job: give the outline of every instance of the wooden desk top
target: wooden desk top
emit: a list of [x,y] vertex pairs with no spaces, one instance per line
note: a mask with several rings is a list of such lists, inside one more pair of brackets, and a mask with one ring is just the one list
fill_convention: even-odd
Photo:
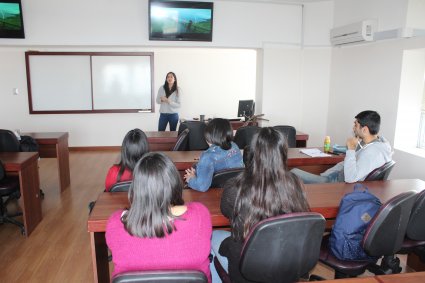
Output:
[[[149,139],[153,139],[153,140],[157,139],[161,139],[162,140],[167,139],[171,140],[172,139],[175,141],[178,135],[178,132],[176,131],[146,131],[145,133],[148,138]],[[305,133],[300,131],[296,131],[296,140],[308,140],[309,136],[309,135]]]
[[29,164],[38,160],[39,154],[36,152],[0,152],[0,159],[3,163],[6,171],[9,172],[15,172],[19,171],[23,168],[24,168]]
[[[314,165],[333,165],[339,162],[344,160],[344,155],[332,155],[329,157],[311,157],[300,152],[298,148],[288,148],[288,161],[287,163],[289,167],[303,166]],[[189,168],[193,164],[199,161],[199,157],[203,151],[164,151],[163,153],[170,157],[174,163],[179,170],[183,170]]]
[[380,275],[374,277],[381,283],[412,283],[425,282],[425,272],[415,272],[411,273],[405,273],[386,275]]
[[67,133],[69,132],[27,132],[29,133],[24,133],[21,135],[28,135],[32,137],[36,140],[38,144],[57,144],[59,140],[64,139],[68,139],[69,134]]
[[[337,214],[340,201],[343,195],[353,190],[353,184],[343,183],[334,183],[330,184],[311,184],[305,185],[306,195],[312,211],[320,213],[327,219],[335,218]],[[114,211],[128,207],[128,195],[125,193],[101,193],[98,198],[95,206],[88,219],[88,232],[104,232],[107,220]],[[370,192],[377,196],[383,203],[387,201],[394,196],[406,191],[413,190],[418,192],[425,189],[425,182],[418,179],[402,179],[398,180],[363,182],[368,188]],[[227,226],[229,225],[228,219],[221,214],[220,207],[220,202],[222,189],[216,189],[212,188],[205,192],[200,192],[189,189],[183,191],[183,197],[186,202],[196,201],[202,203],[209,209],[214,227]]]

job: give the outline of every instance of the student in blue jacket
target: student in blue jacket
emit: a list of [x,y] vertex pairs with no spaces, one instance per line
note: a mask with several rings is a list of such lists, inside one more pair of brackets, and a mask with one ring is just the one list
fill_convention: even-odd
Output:
[[184,178],[190,188],[195,190],[204,192],[207,191],[211,184],[213,175],[216,172],[224,169],[244,167],[241,152],[237,145],[232,141],[233,137],[233,133],[229,120],[217,118],[208,123],[205,129],[205,139],[209,146],[207,150],[201,154],[200,159],[195,168],[187,169]]

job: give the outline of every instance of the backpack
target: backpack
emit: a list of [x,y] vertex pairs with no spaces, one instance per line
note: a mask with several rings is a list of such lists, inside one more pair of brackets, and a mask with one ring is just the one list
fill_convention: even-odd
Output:
[[30,136],[23,135],[21,136],[20,137],[20,151],[23,152],[38,152],[39,147],[38,144],[35,139]]
[[346,194],[341,200],[338,213],[329,240],[329,247],[332,254],[340,260],[371,260],[376,258],[367,255],[362,247],[362,242],[363,236],[368,225],[378,210],[380,209],[381,203],[379,199],[368,191],[368,188],[361,184],[355,184],[353,192]]

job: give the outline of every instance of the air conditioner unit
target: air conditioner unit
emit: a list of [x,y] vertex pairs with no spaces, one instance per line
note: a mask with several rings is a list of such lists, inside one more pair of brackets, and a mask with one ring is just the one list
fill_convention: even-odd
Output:
[[333,45],[341,45],[345,44],[356,43],[366,41],[373,41],[373,36],[375,21],[371,20],[367,20],[359,22],[339,27],[332,29],[330,33],[330,40]]

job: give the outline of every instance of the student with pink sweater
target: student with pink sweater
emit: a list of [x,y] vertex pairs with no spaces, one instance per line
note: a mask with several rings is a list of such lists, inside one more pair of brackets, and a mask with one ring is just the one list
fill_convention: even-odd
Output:
[[202,204],[193,202],[185,204],[182,198],[183,185],[179,174],[174,164],[168,157],[161,153],[146,153],[134,167],[133,175],[134,179],[129,191],[130,209],[117,211],[111,215],[108,221],[106,231],[106,242],[112,253],[114,268],[113,275],[129,271],[146,270],[198,270],[204,272],[211,283],[209,266],[210,242],[212,230],[211,217],[207,208]]

